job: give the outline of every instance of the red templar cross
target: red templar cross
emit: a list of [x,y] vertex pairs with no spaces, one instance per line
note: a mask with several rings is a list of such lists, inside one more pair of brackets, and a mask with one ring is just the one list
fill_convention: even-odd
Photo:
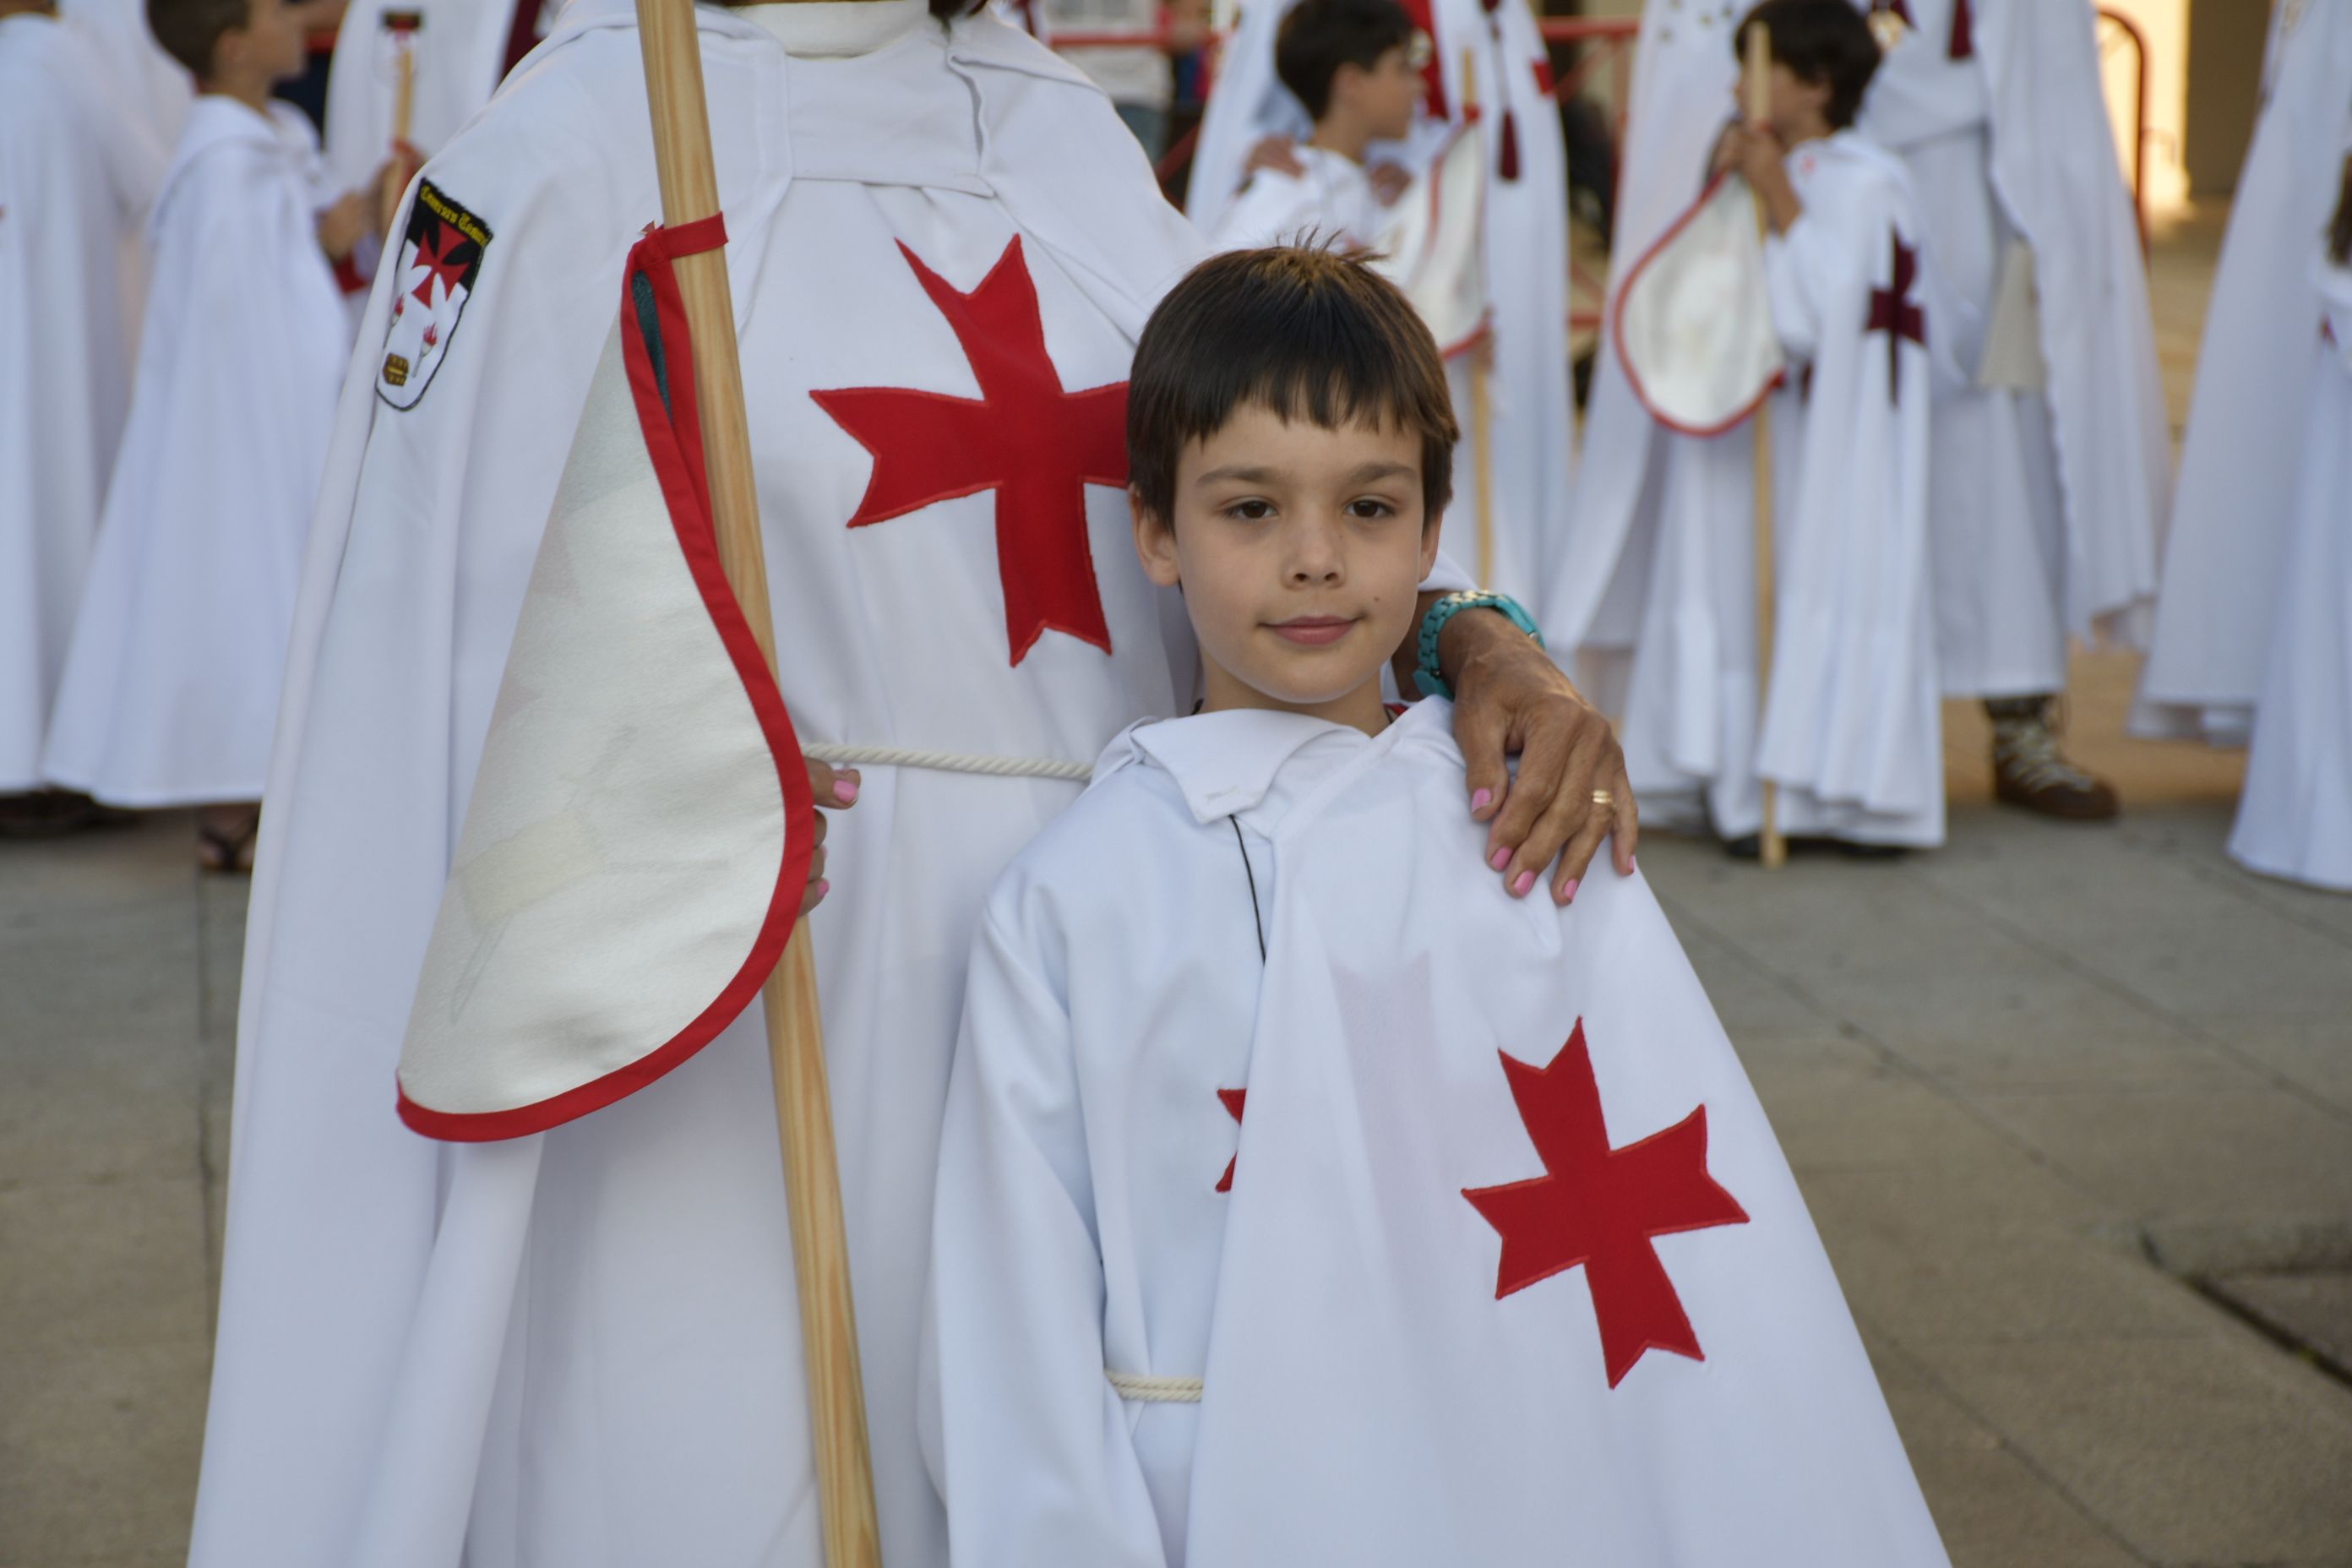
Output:
[[1927,340],[1924,310],[1908,299],[1918,273],[1918,249],[1906,246],[1898,234],[1894,236],[1891,287],[1873,290],[1865,331],[1886,331],[1889,339],[1889,401],[1899,403],[1900,368],[1900,345],[1906,338],[1924,347]]
[[1547,1174],[1507,1184],[1464,1191],[1464,1195],[1502,1237],[1496,1300],[1570,1268],[1583,1265],[1601,1336],[1608,1383],[1615,1388],[1647,1350],[1657,1349],[1705,1360],[1691,1323],[1651,1241],[1657,1235],[1748,1222],[1744,1209],[1706,1170],[1706,1126],[1704,1104],[1672,1127],[1623,1148],[1611,1148],[1580,1019],[1558,1056],[1540,1069],[1502,1054],[1503,1069],[1520,1115]]
[[874,456],[870,479],[849,528],[896,519],[940,500],[994,489],[996,541],[1011,660],[1017,667],[1048,627],[1110,650],[1111,644],[1091,557],[1083,493],[1086,484],[1122,487],[1127,483],[1125,382],[1066,393],[1047,353],[1036,292],[1017,235],[982,280],[967,295],[944,281],[902,243],[898,247],[958,339],[982,392],[977,400],[922,390],[870,387],[813,391],[818,405]]

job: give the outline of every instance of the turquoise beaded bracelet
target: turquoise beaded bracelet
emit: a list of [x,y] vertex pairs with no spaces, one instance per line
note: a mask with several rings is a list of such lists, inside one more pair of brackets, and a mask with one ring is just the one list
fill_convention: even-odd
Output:
[[1465,591],[1446,595],[1433,605],[1422,621],[1418,640],[1418,661],[1413,682],[1423,695],[1452,699],[1453,692],[1443,676],[1438,656],[1439,637],[1445,625],[1457,614],[1469,609],[1490,608],[1500,613],[1540,647],[1545,646],[1540,631],[1523,607],[1507,595],[1484,591]]

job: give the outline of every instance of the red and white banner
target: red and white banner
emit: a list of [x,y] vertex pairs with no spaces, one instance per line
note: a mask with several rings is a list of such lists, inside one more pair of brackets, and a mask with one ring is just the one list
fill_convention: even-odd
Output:
[[1617,353],[1635,395],[1655,420],[1682,434],[1710,437],[1729,429],[1749,416],[1783,375],[1786,361],[1775,331],[1753,198],[1744,180],[1717,174],[1696,203],[1634,263],[1612,306],[1610,322]]

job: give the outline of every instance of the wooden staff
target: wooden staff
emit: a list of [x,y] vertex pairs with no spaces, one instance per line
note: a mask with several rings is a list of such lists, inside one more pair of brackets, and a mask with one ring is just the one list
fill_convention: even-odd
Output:
[[[763,990],[802,1320],[808,1393],[827,1563],[834,1568],[879,1568],[880,1555],[848,1258],[812,949],[803,919]],[[725,252],[715,249],[677,258],[675,271],[691,338],[716,542],[726,576],[770,669],[775,667],[772,618]],[[665,224],[674,227],[709,216],[719,207],[692,0],[636,0]]]
[[[1490,589],[1494,583],[1494,531],[1492,492],[1489,373],[1486,362],[1492,352],[1491,328],[1485,340],[1472,346],[1469,362],[1470,433],[1472,447],[1477,586]],[[1465,119],[1474,133],[1479,107],[1475,52],[1464,49],[1461,100]]]
[[[1773,499],[1773,458],[1769,397],[1754,413],[1754,532],[1757,594],[1757,665],[1759,684],[1756,747],[1760,750],[1773,662],[1776,604]],[[1769,122],[1770,58],[1769,34],[1762,25],[1750,25],[1745,38],[1745,110],[1751,128]],[[1760,778],[1761,815],[1759,863],[1767,869],[1779,868],[1787,861],[1787,844],[1778,824],[1777,785],[1770,778]],[[1760,195],[1755,199],[1759,233],[1769,226],[1769,218]]]
[[392,159],[399,167],[380,195],[381,206],[379,229],[388,235],[405,185],[414,174],[405,151],[412,131],[415,88],[414,42],[425,21],[421,11],[385,12],[383,24],[394,40],[394,84],[392,136],[393,143]]

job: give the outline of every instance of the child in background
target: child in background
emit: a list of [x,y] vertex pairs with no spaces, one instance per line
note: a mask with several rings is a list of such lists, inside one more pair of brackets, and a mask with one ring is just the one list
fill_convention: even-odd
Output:
[[316,132],[296,110],[270,99],[270,88],[303,68],[304,34],[287,0],[152,0],[149,19],[162,46],[194,75],[199,88],[150,220],[154,267],[127,426],[115,466],[47,740],[43,769],[51,781],[124,807],[201,805],[200,858],[215,869],[248,869],[306,531],[352,342],[337,268],[378,236],[379,188],[325,196]]
[[1255,247],[1310,236],[1356,247],[1370,245],[1383,226],[1382,206],[1366,166],[1367,149],[1374,142],[1401,142],[1411,133],[1424,86],[1421,76],[1431,45],[1397,0],[1302,0],[1281,19],[1274,58],[1278,78],[1307,109],[1315,124],[1309,139],[1295,150],[1296,169],[1259,168],[1219,219],[1213,239],[1220,249]]
[[[1180,588],[1202,655],[1205,700],[1193,717],[1132,725],[1101,756],[1090,788],[1000,877],[982,917],[947,1105],[934,1219],[925,1436],[959,1568],[1086,1563],[1090,1568],[1556,1562],[1566,1541],[1594,1563],[1931,1568],[1945,1560],[1857,1337],[1764,1116],[1654,901],[1638,877],[1595,879],[1575,907],[1498,898],[1474,860],[1476,827],[1429,811],[1465,787],[1443,692],[1396,717],[1380,684],[1437,547],[1456,432],[1435,342],[1400,292],[1356,262],[1323,250],[1275,248],[1213,258],[1163,300],[1138,342],[1128,426],[1136,549],[1153,581]],[[1648,1237],[1680,1237],[1667,1275]]]

